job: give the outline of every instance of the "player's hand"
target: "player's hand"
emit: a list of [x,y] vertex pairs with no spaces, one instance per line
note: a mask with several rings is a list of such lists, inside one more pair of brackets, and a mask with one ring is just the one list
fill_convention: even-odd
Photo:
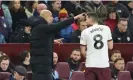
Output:
[[80,19],[85,19],[86,13],[82,13],[74,17],[75,20]]
[[62,40],[65,38],[61,38],[59,39],[54,40],[55,45],[56,44],[60,44],[58,45],[63,44]]

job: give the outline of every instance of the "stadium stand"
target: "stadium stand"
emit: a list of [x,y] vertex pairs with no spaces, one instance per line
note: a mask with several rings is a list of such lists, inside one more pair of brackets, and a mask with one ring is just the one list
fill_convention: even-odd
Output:
[[11,74],[7,72],[0,72],[0,80],[9,80],[9,77]]
[[128,71],[120,71],[118,75],[118,80],[131,80],[130,72]]
[[70,73],[70,69],[68,63],[66,62],[59,62],[58,64],[57,62],[56,69],[57,73],[58,72],[60,80],[61,79],[69,80]]
[[[21,54],[19,53],[25,50],[30,50],[30,45],[28,44],[0,44],[0,51],[2,51],[6,53],[10,58],[13,64],[19,64],[20,62],[20,60],[18,56]],[[71,53],[71,52],[73,49],[77,49],[81,47],[78,47],[81,45],[77,44],[65,44],[61,45],[55,44],[54,47],[54,52],[57,52],[59,56],[59,62],[65,62]],[[119,43],[121,44],[116,43],[118,44],[114,44],[114,49],[120,50],[122,54],[122,55],[126,62],[131,61],[133,56],[133,52],[132,47],[133,49],[133,44],[126,44],[122,43],[124,44]],[[84,60],[85,59],[81,60],[84,61]]]
[[70,80],[85,80],[84,76],[84,72],[80,71],[76,71],[72,72],[72,75]]

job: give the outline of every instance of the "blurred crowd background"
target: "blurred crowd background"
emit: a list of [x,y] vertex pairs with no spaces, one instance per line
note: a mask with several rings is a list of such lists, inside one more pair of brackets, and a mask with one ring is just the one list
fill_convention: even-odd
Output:
[[[35,24],[34,21],[37,21],[39,15],[42,10],[49,10],[52,12],[54,19],[53,23],[56,23],[67,19],[68,18],[84,12],[96,12],[99,18],[99,24],[107,25],[111,30],[114,43],[133,43],[133,1],[117,1],[119,0],[105,1],[100,0],[98,1],[82,1],[78,0],[62,1],[61,0],[49,1],[46,0],[42,1],[34,0],[36,1],[22,1],[18,0],[8,1],[2,1],[0,0],[0,43],[29,43],[29,37],[31,34],[32,29],[34,24]],[[30,51],[24,51],[20,53],[21,55],[19,56],[21,60],[20,66],[17,66],[11,62],[9,57],[4,52],[0,51],[0,72],[8,72],[12,74],[9,80],[14,80],[13,78],[19,78],[15,80],[24,79],[28,71],[31,71],[30,66],[30,61],[29,63],[30,57]],[[77,20],[67,28],[63,29],[55,34],[55,39],[64,38],[63,43],[78,43],[80,42],[80,38],[81,32],[85,29],[89,27],[85,21],[83,21]],[[110,65],[112,75],[112,79],[115,79],[117,76],[119,71],[123,71],[126,69],[125,62],[121,55],[121,52],[118,50],[113,50],[112,53]],[[82,56],[81,58],[81,53],[79,49],[74,49],[65,64],[67,63],[68,64],[70,69],[69,68],[70,73],[69,78],[71,78],[72,72],[75,71],[80,71],[84,72],[84,67],[82,66],[83,62],[81,62]],[[56,66],[58,62],[58,54],[54,52],[53,53],[53,71],[52,75],[55,80],[66,80],[62,78],[59,79],[60,74],[59,76],[58,71],[61,69],[56,68]]]

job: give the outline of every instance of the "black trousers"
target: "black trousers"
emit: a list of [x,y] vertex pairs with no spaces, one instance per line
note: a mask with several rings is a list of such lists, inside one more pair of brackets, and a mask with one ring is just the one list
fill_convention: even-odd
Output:
[[52,66],[51,65],[47,65],[41,64],[43,65],[39,64],[31,64],[32,74],[32,80],[53,80],[52,71]]

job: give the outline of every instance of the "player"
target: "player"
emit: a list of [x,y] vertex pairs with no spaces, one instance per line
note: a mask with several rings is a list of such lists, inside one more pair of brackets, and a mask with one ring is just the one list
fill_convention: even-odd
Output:
[[[81,43],[81,51],[83,56],[86,57],[86,61],[85,64],[86,68],[85,73],[85,80],[111,80],[111,75],[109,67],[108,49],[108,48],[111,49],[113,48],[113,44],[111,32],[108,26],[103,25],[99,25],[98,22],[98,17],[96,13],[88,13],[86,16],[86,20],[88,24],[88,25],[92,25],[90,27],[84,30],[81,34],[80,45]],[[86,46],[87,48],[87,53],[86,50]]]

